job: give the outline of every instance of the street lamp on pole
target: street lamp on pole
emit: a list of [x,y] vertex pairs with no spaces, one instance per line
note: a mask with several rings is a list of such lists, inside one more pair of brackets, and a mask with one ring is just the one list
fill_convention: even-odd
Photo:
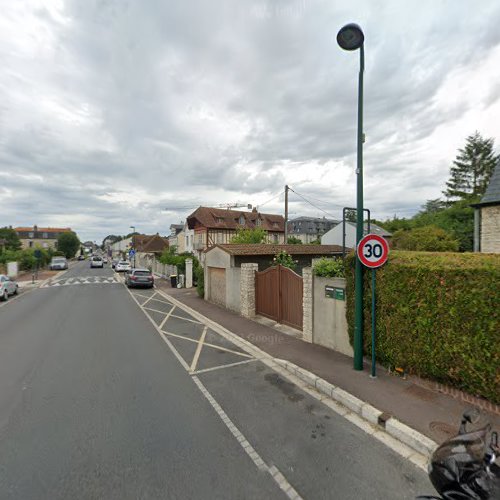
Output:
[[135,226],[130,226],[130,229],[133,229],[132,240],[132,247],[134,251],[134,269],[136,266],[136,256],[135,249],[136,251],[135,244],[135,234],[136,230]]
[[[364,35],[362,29],[357,24],[351,23],[342,27],[337,34],[337,42],[342,49],[349,51],[360,49],[360,63],[358,87],[358,119],[357,142],[357,167],[356,171],[357,177],[356,232],[356,245],[363,238],[363,144],[364,140],[363,125],[363,85],[364,63]],[[354,340],[354,370],[363,370],[363,269],[362,264],[356,255],[355,268],[355,317]]]

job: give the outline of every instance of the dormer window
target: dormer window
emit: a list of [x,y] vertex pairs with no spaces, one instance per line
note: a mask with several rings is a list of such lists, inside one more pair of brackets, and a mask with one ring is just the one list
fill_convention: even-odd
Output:
[[279,226],[280,225],[276,222],[273,222],[273,226],[274,228],[278,228]]
[[262,222],[260,218],[257,218],[256,220],[256,224],[257,226],[261,226]]
[[239,223],[240,225],[244,225],[245,223],[245,219],[243,215],[241,215],[239,219]]
[[217,223],[222,223],[224,222],[224,218],[220,217],[217,217],[216,220]]

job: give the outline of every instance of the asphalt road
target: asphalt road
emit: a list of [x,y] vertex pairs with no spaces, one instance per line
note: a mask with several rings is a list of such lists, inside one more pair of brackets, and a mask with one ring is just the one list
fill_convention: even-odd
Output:
[[0,499],[133,499],[292,498],[296,491],[302,498],[377,499],[402,499],[433,491],[424,473],[355,426],[273,372],[206,325],[151,290],[138,290],[130,294],[110,269],[90,269],[87,261],[78,263],[65,274],[44,287],[25,294],[0,309]]

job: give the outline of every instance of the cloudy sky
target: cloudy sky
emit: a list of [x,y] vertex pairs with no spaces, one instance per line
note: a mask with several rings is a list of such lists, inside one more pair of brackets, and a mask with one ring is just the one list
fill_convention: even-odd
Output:
[[467,136],[477,130],[500,143],[500,3],[496,0],[343,1],[331,0],[0,0],[0,225],[71,226],[82,239],[100,240],[109,233],[125,234],[133,224],[142,232],[169,233],[169,224],[181,222],[197,206],[239,202],[258,206],[262,212],[283,213],[285,183],[309,201],[290,193],[291,218],[302,215],[341,217],[341,207],[355,204],[356,118],[358,54],[342,51],[336,44],[336,32],[345,22],[358,21],[365,33],[365,203],[374,217],[411,216],[426,200],[440,196],[452,161]]

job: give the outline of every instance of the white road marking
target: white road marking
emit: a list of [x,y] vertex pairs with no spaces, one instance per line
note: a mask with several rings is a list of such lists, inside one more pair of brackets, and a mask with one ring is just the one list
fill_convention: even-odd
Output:
[[137,304],[143,311],[146,316],[160,335],[163,340],[167,345],[178,360],[185,370],[189,372],[189,367],[185,361],[172,344],[167,337],[162,331],[155,323],[153,319],[150,316],[145,310],[141,308],[141,305],[137,299],[135,298],[133,293],[127,288],[128,293],[130,294],[133,299]]
[[203,369],[192,372],[192,375],[195,375],[227,368],[236,366],[246,364],[257,361],[259,361],[255,358],[251,358],[253,359],[249,359],[242,361],[229,364]]
[[207,332],[208,327],[206,325],[203,330],[202,334],[199,339],[197,347],[190,367],[190,371],[193,372],[196,368],[201,351],[203,347],[203,343]]
[[165,311],[161,311],[153,308],[145,307],[143,308],[149,311],[158,313],[166,315],[169,313]]
[[[205,342],[204,345],[205,346],[227,352],[244,357],[253,358],[253,356],[249,354],[233,350],[217,345]],[[200,340],[193,339],[186,336],[177,334],[170,332],[162,330],[163,333],[170,336],[188,341],[194,343],[198,343]]]
[[162,329],[166,322],[170,317],[175,309],[176,306],[172,304],[170,304],[172,307],[170,311],[162,321],[159,326],[160,330]]
[[156,294],[156,292],[154,293],[140,306],[143,307],[149,302],[153,299]]
[[201,382],[196,375],[191,378],[214,409],[223,422],[240,444],[243,449],[254,463],[259,470],[268,472],[274,480],[290,499],[297,500],[301,499],[300,495],[292,486],[278,469],[274,465],[270,467],[265,463],[261,457],[251,445],[245,437],[234,424],[225,412]]
[[191,322],[197,324],[204,324],[198,321],[193,319],[187,318],[177,315],[173,314],[172,317],[176,317],[175,318]]

